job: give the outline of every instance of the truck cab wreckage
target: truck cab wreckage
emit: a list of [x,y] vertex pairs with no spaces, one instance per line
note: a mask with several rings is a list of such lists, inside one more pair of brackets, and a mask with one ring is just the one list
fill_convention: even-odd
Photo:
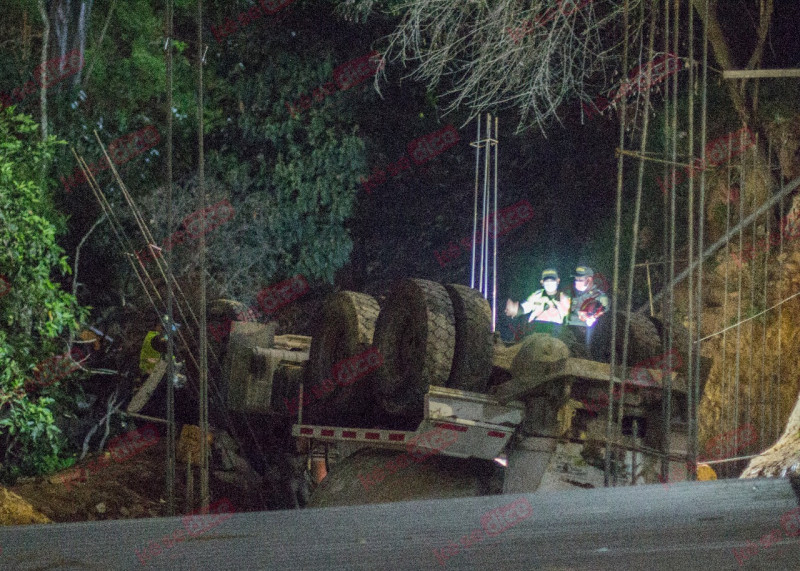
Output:
[[[587,359],[559,338],[537,332],[511,345],[492,333],[490,306],[480,292],[465,286],[410,278],[399,283],[381,308],[370,295],[345,290],[328,296],[313,338],[295,335],[275,336],[269,325],[233,321],[223,367],[228,409],[238,412],[264,414],[292,423],[291,433],[309,456],[309,465],[323,463],[325,475],[312,495],[308,506],[346,505],[418,499],[600,487],[605,485],[605,447],[610,446],[611,476],[620,486],[659,482],[662,457],[669,461],[669,481],[688,479],[686,419],[679,416],[686,406],[672,406],[671,434],[664,438],[662,399],[668,381],[673,401],[687,398],[687,380],[675,367],[659,366],[662,323],[656,318],[632,313],[628,363],[634,379],[614,378],[614,407],[596,404],[609,396],[610,363]],[[622,431],[612,442],[606,442],[606,427],[610,419],[616,422],[621,399]],[[688,335],[675,334],[675,355],[686,355]],[[701,359],[701,396],[708,369],[707,359]]]

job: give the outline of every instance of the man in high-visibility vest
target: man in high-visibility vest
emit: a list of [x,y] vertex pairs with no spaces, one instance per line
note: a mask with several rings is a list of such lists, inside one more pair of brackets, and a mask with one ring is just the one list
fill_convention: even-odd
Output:
[[140,354],[140,372],[146,377],[152,372],[164,353],[167,353],[167,341],[163,326],[160,322],[153,328],[155,329],[148,332],[143,342]]
[[[163,359],[168,350],[168,345],[167,338],[163,324],[159,321],[153,330],[149,331],[144,339],[140,355],[140,367],[141,375],[137,384],[140,385],[144,383],[155,368],[159,361]],[[182,388],[186,382],[186,376],[180,372],[183,366],[183,362],[178,362],[176,357],[173,354],[174,368],[174,372],[173,383],[176,388]],[[172,332],[176,331],[179,324],[172,325]]]
[[544,288],[534,292],[522,303],[507,299],[505,314],[510,317],[515,317],[523,314],[530,313],[529,322],[535,322],[534,331],[558,335],[561,327],[569,312],[570,306],[570,298],[563,293],[558,291],[560,281],[557,271],[551,267],[542,271],[540,283]]

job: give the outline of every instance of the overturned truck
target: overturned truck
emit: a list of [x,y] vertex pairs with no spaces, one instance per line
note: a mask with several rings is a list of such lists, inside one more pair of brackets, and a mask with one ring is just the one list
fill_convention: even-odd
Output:
[[[405,279],[394,289],[381,309],[373,296],[344,290],[328,297],[312,337],[252,335],[253,324],[233,323],[224,365],[229,409],[293,419],[292,434],[309,454],[309,465],[323,463],[323,478],[310,497],[312,507],[604,486],[605,437],[608,414],[617,415],[608,405],[611,347],[602,341],[610,335],[609,319],[600,322],[591,356],[579,344],[536,332],[518,343],[508,344],[492,333],[490,306],[478,291],[455,283],[444,285],[421,279]],[[631,381],[614,378],[615,392],[622,400],[622,433],[612,445],[612,477],[622,485],[658,482],[661,458],[668,444],[671,480],[686,478],[687,419],[680,416],[687,393],[686,378],[673,367],[660,366],[662,321],[640,314],[631,314],[628,364],[636,371]],[[665,441],[662,397],[667,375],[677,406],[672,406],[671,432]],[[685,358],[690,336],[679,324],[672,325],[677,357]],[[701,362],[701,395],[708,367]]]

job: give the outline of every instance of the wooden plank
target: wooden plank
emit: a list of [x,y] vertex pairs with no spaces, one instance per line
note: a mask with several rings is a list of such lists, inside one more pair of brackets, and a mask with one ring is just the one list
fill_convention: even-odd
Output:
[[309,351],[311,343],[312,337],[308,336],[289,334],[276,336],[274,338],[273,347],[278,348],[295,349],[299,349],[303,351]]
[[158,362],[145,383],[141,388],[134,396],[126,409],[128,413],[137,413],[145,406],[152,396],[156,389],[159,383],[166,373],[167,367],[166,361],[162,359]]
[[745,79],[768,78],[777,78],[800,77],[800,69],[760,69],[758,70],[729,70],[723,71],[723,79]]
[[309,360],[309,351],[293,351],[284,349],[262,348],[258,348],[283,362],[301,363]]

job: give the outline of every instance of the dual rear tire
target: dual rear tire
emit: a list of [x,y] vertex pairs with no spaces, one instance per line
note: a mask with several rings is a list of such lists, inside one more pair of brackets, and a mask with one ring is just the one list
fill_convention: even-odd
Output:
[[[356,355],[374,346],[383,360],[380,367],[344,390],[333,389],[324,400],[309,408],[316,420],[328,423],[361,422],[368,424],[370,412],[387,414],[391,418],[400,419],[401,424],[418,422],[422,415],[425,395],[430,384],[478,392],[485,392],[492,366],[493,346],[490,309],[487,301],[476,290],[456,284],[444,286],[427,280],[406,279],[396,287],[378,314],[378,303],[368,295],[352,292],[339,292],[328,299],[323,310],[323,320],[317,334],[313,335],[306,387],[319,387],[336,363]],[[382,411],[370,410],[376,401]]]

